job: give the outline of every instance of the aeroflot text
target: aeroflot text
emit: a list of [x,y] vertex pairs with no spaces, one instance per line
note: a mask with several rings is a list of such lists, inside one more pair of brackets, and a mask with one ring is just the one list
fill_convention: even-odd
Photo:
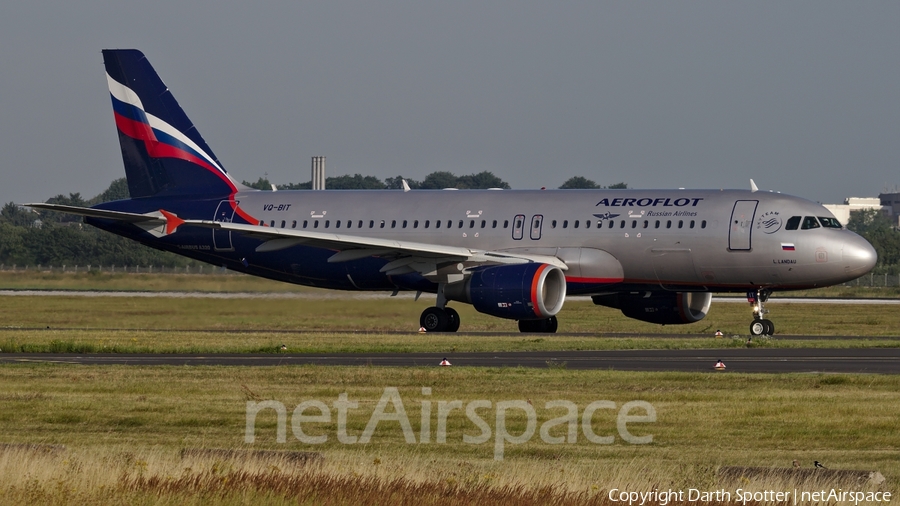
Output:
[[[318,400],[304,400],[293,410],[291,421],[292,432],[299,441],[306,444],[322,444],[328,442],[329,436],[313,429],[311,424],[332,424],[332,409],[336,412],[336,440],[343,444],[368,444],[381,421],[398,423],[407,444],[427,444],[432,442],[432,400],[421,400],[418,440],[410,422],[403,399],[396,387],[386,387],[376,405],[361,435],[349,434],[347,428],[348,412],[359,408],[361,402],[349,399],[347,393],[343,393],[329,406]],[[521,444],[530,440],[535,434],[538,418],[535,406],[524,400],[497,401],[475,400],[464,404],[462,400],[436,401],[436,429],[433,442],[441,445],[447,442],[447,420],[453,411],[464,412],[466,417],[480,433],[476,435],[462,434],[462,442],[469,444],[482,444],[492,440],[492,428],[478,410],[494,410],[494,460],[502,460],[506,443]],[[577,404],[567,400],[550,400],[543,407],[561,415],[543,422],[539,430],[541,440],[548,444],[576,443],[579,436],[578,426],[580,421],[582,435],[590,442],[596,444],[613,444],[616,436],[597,434],[592,423],[595,413],[601,410],[616,410],[616,402],[603,400],[591,402],[580,413]],[[636,436],[630,432],[627,424],[656,422],[656,410],[650,403],[638,400],[625,403],[618,410],[616,417],[616,428],[621,439],[632,444],[647,444],[653,442],[653,435]],[[286,443],[287,409],[283,403],[273,400],[259,402],[251,401],[246,402],[246,420],[245,443],[255,443],[257,414],[265,410],[274,410],[277,417],[276,442]],[[520,419],[524,415],[526,419],[525,428],[520,434],[510,434],[507,428],[507,413]],[[431,396],[431,388],[422,387],[422,396]],[[313,435],[306,433],[311,429],[319,434]],[[393,408],[389,411],[385,411],[389,404]],[[521,421],[515,425],[521,427]]]
[[613,198],[615,199],[604,198],[596,204],[596,206],[621,207],[655,207],[659,206],[664,207],[696,207],[700,201],[705,200],[702,198],[679,198],[675,199],[669,198]]

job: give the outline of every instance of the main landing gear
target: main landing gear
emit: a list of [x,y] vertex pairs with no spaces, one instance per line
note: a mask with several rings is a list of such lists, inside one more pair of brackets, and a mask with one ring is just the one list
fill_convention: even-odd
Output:
[[763,289],[759,289],[754,292],[748,292],[748,302],[754,304],[753,311],[754,320],[750,325],[750,333],[752,336],[767,335],[769,336],[774,335],[774,323],[763,317],[769,312],[764,307],[765,302],[767,301],[770,294],[768,290]]
[[447,300],[443,292],[444,285],[440,284],[438,288],[436,306],[425,309],[420,316],[420,327],[425,329],[426,332],[457,332],[460,326],[460,317],[457,311],[452,308],[446,306]]
[[[460,317],[457,311],[447,305],[447,299],[443,291],[444,287],[442,283],[438,288],[436,305],[425,309],[420,316],[420,327],[427,332],[457,332],[460,326]],[[557,317],[553,316],[545,319],[531,320],[518,320],[518,326],[521,333],[555,333],[559,327]]]
[[420,326],[428,332],[455,332],[459,329],[460,323],[460,318],[458,312],[452,308],[448,307],[441,308],[439,307],[429,307],[420,315]]

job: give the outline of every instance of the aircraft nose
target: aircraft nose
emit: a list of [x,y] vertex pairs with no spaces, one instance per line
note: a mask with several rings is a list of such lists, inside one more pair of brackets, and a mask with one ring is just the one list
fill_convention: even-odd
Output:
[[873,269],[877,261],[877,253],[871,244],[863,238],[855,234],[845,241],[842,252],[844,262],[847,273],[859,277]]

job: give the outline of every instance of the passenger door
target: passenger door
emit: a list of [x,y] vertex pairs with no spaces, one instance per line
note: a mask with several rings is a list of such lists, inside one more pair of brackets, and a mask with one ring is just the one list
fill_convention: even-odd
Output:
[[729,237],[729,250],[736,251],[745,251],[750,250],[752,245],[751,240],[752,225],[758,203],[758,200],[740,200],[735,202],[730,222]]

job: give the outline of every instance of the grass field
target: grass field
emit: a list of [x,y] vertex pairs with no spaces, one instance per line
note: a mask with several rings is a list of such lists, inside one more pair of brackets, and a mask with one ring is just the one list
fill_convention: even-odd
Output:
[[[750,308],[744,303],[714,303],[708,318],[691,325],[658,326],[625,318],[618,310],[596,306],[588,301],[568,301],[559,315],[561,335],[517,334],[514,322],[478,314],[469,306],[457,305],[463,322],[460,334],[417,334],[419,313],[433,302],[403,298],[380,299],[254,298],[231,299],[45,296],[0,296],[0,349],[4,352],[68,351],[73,352],[182,352],[215,353],[279,352],[283,343],[293,353],[338,352],[429,352],[700,348],[746,346]],[[779,335],[850,336],[873,336],[879,339],[861,338],[817,340],[754,339],[753,346],[784,347],[900,347],[900,312],[891,306],[867,305],[847,307],[772,301],[769,305]],[[472,335],[465,332],[508,332],[512,334]],[[712,338],[718,328],[726,334],[724,339]],[[628,337],[616,337],[614,333],[634,333]]]
[[[815,459],[834,469],[877,470],[888,479],[878,490],[900,494],[900,375],[742,374],[650,373],[504,368],[397,368],[294,366],[269,368],[80,366],[61,364],[0,365],[0,504],[610,504],[608,490],[729,490],[734,504],[736,490],[810,490],[845,485],[798,478],[722,483],[714,472],[722,465],[788,467],[795,458],[807,469]],[[505,335],[420,335],[415,332],[419,312],[431,302],[393,299],[242,298],[232,299],[9,296],[0,298],[0,348],[4,351],[273,351],[285,342],[291,352],[587,349],[683,347],[704,348],[744,345],[750,309],[743,303],[715,304],[708,318],[694,325],[661,327],[627,320],[617,311],[582,302],[568,302],[560,317],[560,331],[585,333],[571,336]],[[773,301],[768,305],[780,333],[855,336],[896,336],[900,311],[890,306],[822,306]],[[361,437],[388,388],[397,388],[415,440],[409,443],[399,421],[381,421],[366,444],[339,442],[337,402],[342,393],[359,406],[347,411],[346,435]],[[534,434],[519,445],[502,439],[503,460],[496,460],[499,402],[524,402],[536,412]],[[649,444],[629,444],[618,429],[617,411],[630,401],[646,401],[656,412],[656,421],[627,425],[633,436],[653,436]],[[184,448],[317,452],[323,459],[299,465],[284,455],[258,458],[208,455],[181,457]],[[304,401],[321,401],[331,413],[329,422],[305,421],[305,436],[327,436],[324,444],[301,443],[292,425],[294,408]],[[481,443],[466,443],[463,436],[478,436],[483,430],[460,408],[446,413],[446,442],[438,443],[439,405],[468,407],[481,400],[491,405],[477,410],[491,436]],[[757,346],[900,346],[896,339],[780,340],[776,337]],[[262,410],[256,419],[254,443],[246,443],[248,402],[276,401],[285,406],[285,443],[277,442],[278,420],[274,409]],[[460,308],[464,330],[484,332],[513,330],[515,325]],[[539,434],[543,424],[568,412],[546,402],[569,400],[576,410],[574,435],[567,420],[549,428],[546,435],[564,441],[553,445]],[[528,433],[524,408],[510,408],[503,424],[511,438]],[[583,412],[594,401],[611,401],[588,419],[591,434],[612,438],[612,444],[590,442],[584,432]],[[637,338],[607,337],[610,332],[637,332]],[[253,292],[247,286],[234,290],[227,278],[224,291]],[[730,337],[716,340],[710,336],[718,327]],[[158,290],[171,291],[171,281],[161,280]],[[428,439],[422,442],[425,405]],[[677,334],[670,337],[640,337],[661,332]]]
[[[610,487],[632,490],[713,488],[721,487],[713,472],[721,465],[789,467],[794,458],[809,466],[818,459],[832,468],[878,470],[888,478],[887,490],[896,493],[900,462],[896,423],[900,415],[900,376],[808,375],[741,375],[465,368],[280,367],[276,368],[91,367],[56,365],[13,365],[0,368],[4,393],[0,395],[0,441],[64,445],[68,449],[53,455],[27,449],[0,451],[0,501],[11,504],[32,497],[53,502],[105,503],[206,502],[243,502],[294,503],[293,497],[323,479],[369,483],[353,496],[335,502],[349,505],[365,497],[380,497],[377,489],[393,482],[401,499],[419,496],[415,486],[436,487],[472,501],[439,501],[440,495],[419,500],[436,504],[476,504],[486,489],[507,490],[513,503],[539,491],[551,490],[558,502],[601,503]],[[593,444],[579,431],[574,443],[549,444],[536,434],[523,444],[506,443],[502,462],[494,459],[497,423],[490,408],[479,411],[495,436],[482,443],[464,443],[463,434],[477,436],[481,430],[457,409],[447,419],[446,443],[436,443],[438,401],[524,401],[535,407],[539,426],[567,411],[545,408],[546,401],[570,400],[581,413],[591,401],[610,400],[618,407],[637,399],[653,405],[657,421],[630,425],[633,435],[654,437],[650,444],[628,444],[616,430],[616,410],[600,410],[591,418],[595,434],[614,438],[612,444]],[[255,422],[255,443],[245,444],[247,401],[278,400],[291,412],[302,401],[318,400],[331,407],[343,392],[359,407],[348,410],[347,435],[361,436],[386,386],[398,389],[416,441],[407,443],[399,421],[381,421],[368,444],[339,443],[334,415],[330,423],[306,423],[305,435],[328,437],[324,444],[302,444],[287,419],[286,442],[278,443],[275,410],[262,411]],[[180,458],[184,448],[246,448],[321,452],[324,462],[298,466],[276,459]],[[504,426],[512,436],[525,433],[524,411],[510,410]],[[421,442],[422,401],[431,402],[430,440]],[[743,489],[785,487],[791,484],[746,482]],[[553,427],[550,436],[565,437],[567,425]],[[283,480],[295,484],[291,489],[276,486]],[[338,492],[319,490],[324,499]]]

